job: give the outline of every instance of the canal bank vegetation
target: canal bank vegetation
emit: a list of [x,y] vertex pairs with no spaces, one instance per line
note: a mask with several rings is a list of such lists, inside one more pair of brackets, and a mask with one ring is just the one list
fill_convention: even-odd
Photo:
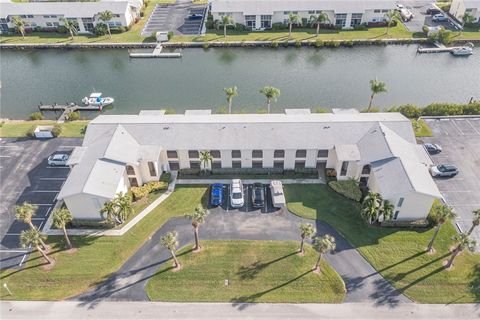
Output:
[[[52,120],[36,120],[32,121],[14,120],[6,120],[0,123],[0,137],[6,138],[7,137],[28,137],[33,128],[40,125],[50,125],[54,126],[57,125],[57,122]],[[59,137],[83,137],[89,120],[79,120],[77,121],[70,121],[58,124],[60,131]]]

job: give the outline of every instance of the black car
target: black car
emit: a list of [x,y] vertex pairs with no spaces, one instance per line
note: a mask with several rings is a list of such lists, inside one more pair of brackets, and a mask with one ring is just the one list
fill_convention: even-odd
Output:
[[427,143],[423,145],[429,154],[437,154],[441,152],[442,150],[441,146],[440,146],[436,144]]
[[435,8],[431,7],[433,8],[428,8],[426,11],[427,14],[430,15],[434,15],[442,13],[440,12],[442,11],[437,8]]
[[260,208],[264,206],[265,202],[265,193],[263,185],[260,183],[254,183],[252,189],[252,199],[253,207],[258,208]]

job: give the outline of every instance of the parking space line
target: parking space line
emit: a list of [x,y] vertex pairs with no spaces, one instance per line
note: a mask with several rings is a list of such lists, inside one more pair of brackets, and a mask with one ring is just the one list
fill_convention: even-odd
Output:
[[25,250],[12,249],[9,249],[5,250],[0,250],[0,253],[27,253],[30,251],[25,249]]
[[45,219],[43,218],[31,218],[32,221],[36,221],[39,220],[43,221]]
[[61,191],[59,190],[34,190],[30,192],[34,193],[58,193]]
[[466,134],[462,131],[461,130],[458,125],[457,125],[455,120],[452,120],[451,123],[453,123],[455,127],[460,133],[461,135],[465,135]]
[[74,148],[78,146],[63,145],[61,145],[57,148]]
[[50,169],[70,169],[69,167],[59,166],[48,166],[45,168]]
[[0,155],[0,158],[10,158],[11,156]]
[[470,119],[466,119],[466,121],[472,128],[476,133],[480,135],[480,133],[472,124],[469,120]]
[[32,205],[41,206],[52,206],[52,204],[51,203],[47,204],[32,203]]
[[458,193],[470,193],[473,191],[469,190],[440,190],[440,192],[444,193],[448,193],[452,192],[453,194],[453,192]]
[[43,216],[46,217],[49,215],[49,214],[52,208],[51,206],[50,206],[47,211],[45,215]]
[[6,233],[6,236],[20,236],[20,233]]
[[39,180],[65,180],[68,178],[39,178]]

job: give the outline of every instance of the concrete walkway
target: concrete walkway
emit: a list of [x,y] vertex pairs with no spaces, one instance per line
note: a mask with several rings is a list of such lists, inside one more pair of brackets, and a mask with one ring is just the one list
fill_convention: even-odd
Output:
[[[200,227],[200,238],[211,240],[294,240],[299,241],[298,226],[301,222],[315,223],[318,233],[322,235],[328,233],[336,237],[337,249],[334,253],[326,255],[327,260],[345,281],[347,292],[345,302],[368,302],[378,305],[385,305],[394,306],[401,303],[410,301],[393,287],[337,232],[329,225],[324,222],[302,219],[284,210],[276,213],[267,214],[232,211],[225,213],[214,212],[209,215],[205,224]],[[148,301],[145,286],[148,280],[155,275],[161,264],[170,260],[170,256],[166,249],[160,247],[159,242],[160,237],[167,232],[174,230],[178,232],[180,247],[191,244],[193,240],[193,231],[189,221],[183,218],[173,218],[165,224],[116,272],[104,282],[100,284],[93,290],[73,299],[94,305],[103,300],[132,301]]]
[[[269,184],[273,180],[281,181],[283,185],[284,184],[325,184],[325,180],[318,178],[320,179],[242,179],[242,184],[252,184],[256,182],[264,184]],[[178,179],[176,184],[195,184],[204,185],[216,183],[230,184],[232,180],[230,179]]]
[[137,302],[101,302],[93,306],[81,303],[64,301],[58,302],[20,301],[16,302],[1,302],[0,307],[2,319],[50,319],[55,320],[76,319],[195,319],[215,320],[220,319],[270,319],[274,320],[287,319],[377,319],[478,319],[480,315],[480,304],[457,304],[443,305],[421,304],[404,304],[391,308],[387,306],[376,306],[364,303],[326,304],[274,304],[212,303],[187,303]]

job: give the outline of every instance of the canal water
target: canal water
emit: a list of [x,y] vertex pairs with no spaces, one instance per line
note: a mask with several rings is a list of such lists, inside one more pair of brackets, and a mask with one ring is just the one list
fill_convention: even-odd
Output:
[[[237,85],[239,94],[234,100],[234,110],[254,112],[265,107],[265,98],[257,91],[266,84],[280,88],[281,92],[277,102],[273,104],[272,112],[281,112],[285,108],[325,107],[362,108],[368,104],[370,94],[369,80],[376,77],[387,84],[388,92],[377,96],[374,105],[384,107],[409,103],[423,105],[433,102],[466,102],[472,97],[480,100],[480,50],[476,48],[473,56],[456,58],[447,53],[437,54],[416,54],[417,45],[404,46],[364,47],[329,49],[297,48],[259,49],[184,49],[182,59],[130,59],[126,50],[66,50],[0,51],[1,79],[0,114],[2,118],[18,119],[27,118],[40,102],[49,103],[80,102],[83,97],[96,90],[115,98],[114,107],[105,113],[136,113],[142,109],[174,108],[178,113],[188,109],[217,109],[226,105],[223,87]],[[86,113],[81,116],[94,116]]]

